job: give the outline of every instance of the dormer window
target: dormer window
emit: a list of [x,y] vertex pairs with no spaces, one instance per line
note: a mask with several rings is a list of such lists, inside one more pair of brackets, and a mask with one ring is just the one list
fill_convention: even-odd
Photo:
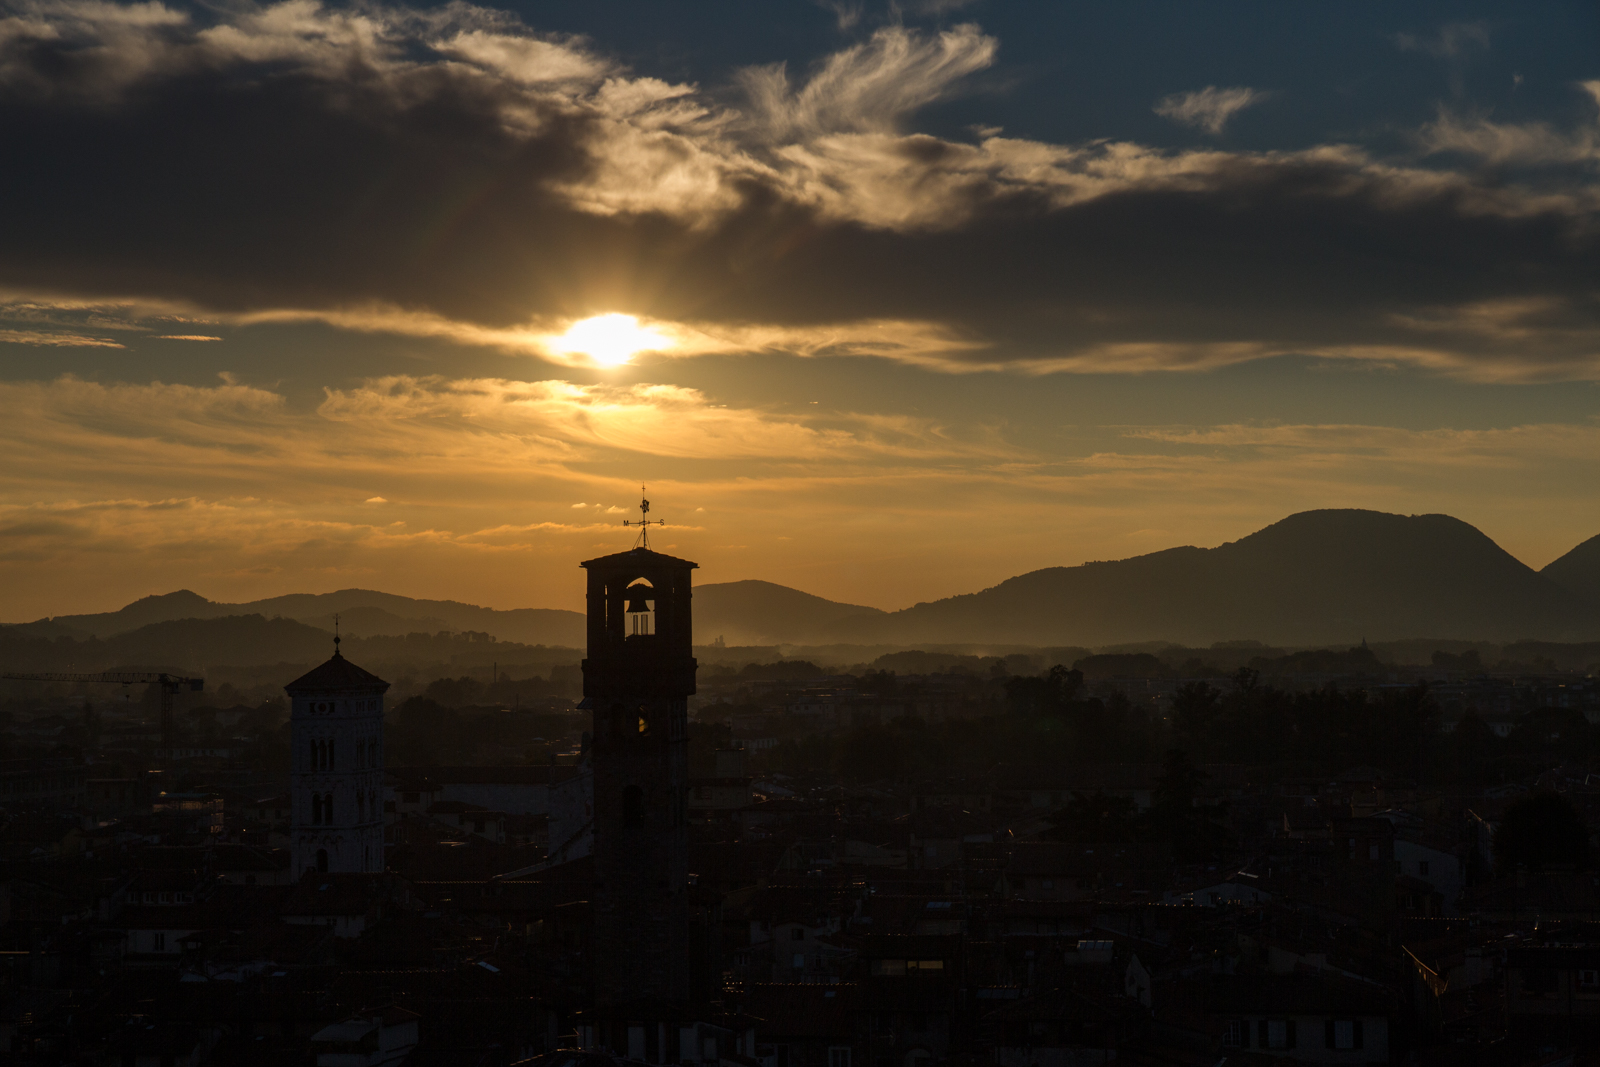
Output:
[[656,632],[654,590],[648,583],[641,580],[629,587],[626,592],[626,634],[631,637],[650,636]]

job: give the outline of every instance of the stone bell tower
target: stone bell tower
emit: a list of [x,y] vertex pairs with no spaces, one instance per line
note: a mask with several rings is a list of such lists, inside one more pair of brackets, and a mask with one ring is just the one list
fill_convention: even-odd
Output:
[[587,561],[587,658],[583,661],[584,695],[593,712],[594,863],[595,867],[593,954],[596,1003],[605,1006],[645,1000],[682,1003],[690,998],[690,955],[687,886],[687,698],[695,692],[696,662],[692,654],[690,574],[696,563],[652,551],[644,534],[635,549]]
[[329,660],[284,687],[291,700],[291,813],[292,873],[297,879],[305,872],[383,872],[384,866],[382,798],[383,756],[383,696],[390,684],[346,660],[338,650],[339,637],[335,637],[335,653]]

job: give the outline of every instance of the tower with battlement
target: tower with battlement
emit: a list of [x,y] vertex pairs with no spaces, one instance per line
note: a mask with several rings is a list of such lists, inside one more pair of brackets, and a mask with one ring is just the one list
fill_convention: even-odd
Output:
[[602,1006],[639,1002],[682,1003],[691,998],[687,854],[687,698],[694,693],[696,664],[692,650],[690,561],[651,551],[642,537],[640,548],[583,562],[587,575],[587,657],[583,663],[584,695],[593,712],[594,885],[593,974],[596,1003]]

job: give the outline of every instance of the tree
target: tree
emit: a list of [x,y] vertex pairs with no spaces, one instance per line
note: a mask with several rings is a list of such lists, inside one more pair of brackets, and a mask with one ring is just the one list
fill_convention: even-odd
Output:
[[1076,842],[1119,842],[1133,839],[1134,802],[1129,798],[1110,796],[1097,792],[1093,794],[1076,793],[1058,815],[1051,819],[1052,827],[1045,836],[1057,840]]
[[1083,672],[1057,664],[1043,677],[1013,677],[1004,684],[1008,704],[1013,712],[1028,717],[1060,717],[1068,704],[1074,700],[1083,685]]
[[1493,839],[1496,866],[1503,873],[1522,867],[1533,870],[1555,867],[1582,869],[1587,866],[1589,849],[1589,831],[1582,815],[1566,797],[1554,792],[1540,792],[1524,796],[1508,806]]
[[1175,730],[1191,744],[1205,744],[1221,709],[1222,691],[1202,681],[1193,681],[1178,687],[1172,698],[1172,724]]

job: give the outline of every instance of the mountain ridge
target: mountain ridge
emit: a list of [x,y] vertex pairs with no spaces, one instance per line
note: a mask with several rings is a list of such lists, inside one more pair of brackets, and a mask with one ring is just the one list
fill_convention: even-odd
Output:
[[[891,611],[834,601],[756,578],[695,588],[695,627],[701,644],[720,637],[735,645],[983,643],[1098,646],[1157,639],[1195,646],[1244,637],[1291,645],[1429,637],[1479,640],[1578,639],[1600,636],[1600,537],[1591,538],[1540,571],[1527,567],[1469,523],[1443,514],[1402,515],[1355,509],[1323,509],[1298,513],[1214,548],[1179,546],[1124,559],[1038,569],[978,590]],[[22,625],[37,635],[77,633],[106,637],[177,617],[214,618],[245,614],[288,617],[325,628],[337,612],[350,633],[399,635],[448,629],[482,632],[524,644],[581,647],[585,639],[583,614],[562,609],[493,609],[451,600],[424,600],[374,590],[348,589],[318,594],[295,593],[238,604],[211,601],[189,590],[141,598],[116,612],[61,617]]]

